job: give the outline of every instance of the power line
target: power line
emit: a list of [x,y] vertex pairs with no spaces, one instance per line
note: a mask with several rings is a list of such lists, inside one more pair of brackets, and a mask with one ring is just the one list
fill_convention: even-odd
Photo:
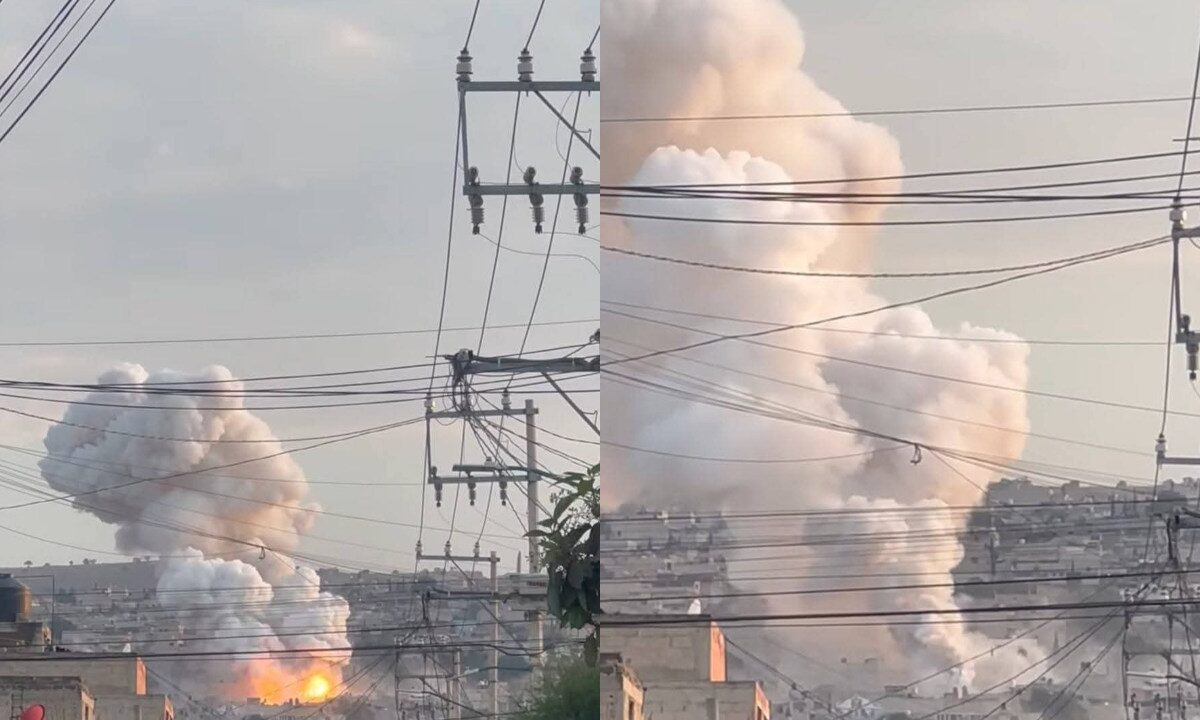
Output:
[[864,272],[797,270],[752,267],[692,260],[613,246],[600,246],[603,251],[644,259],[706,269],[750,274],[801,277],[897,279],[934,278],[998,274],[1036,269],[1087,258],[1104,258],[1118,248],[1111,248],[1088,253],[1023,264],[981,268],[934,271],[884,272]]
[[[688,363],[765,381],[782,386],[835,397],[843,400],[926,417],[931,417],[973,427],[982,427],[1010,434],[1125,454],[1144,456],[1150,454],[1143,451],[1037,432],[918,409],[911,406],[894,404],[850,394],[841,391],[798,383],[769,374],[758,373],[721,364],[680,356],[680,360]],[[704,381],[701,377],[647,362],[643,362],[647,367],[663,372],[697,381]],[[610,334],[606,338],[606,342],[626,345],[646,352],[654,348],[614,337]],[[609,354],[622,359],[628,356],[609,349]],[[652,449],[631,447],[625,448],[660,454]]]
[[[481,353],[487,326],[487,321],[491,304],[503,238],[509,195],[505,194],[502,198],[500,219],[497,237],[495,243],[496,249],[489,278],[488,287],[481,324],[477,352]],[[510,142],[509,159],[506,167],[505,184],[510,184],[513,158],[515,154],[515,149],[520,105],[522,94],[516,92]]]
[[[915,173],[842,178],[730,183],[679,183],[650,186],[624,185],[602,185],[600,190],[638,190],[646,188],[704,188],[794,186],[826,184],[841,184],[897,180],[906,181],[939,177],[952,177],[1050,170],[1124,163],[1155,159],[1180,157],[1183,153],[1178,151],[1147,153],[1070,161],[951,170],[944,170]],[[1176,177],[1176,173],[1171,173],[1168,177]],[[1191,154],[1199,151],[1190,149]]]
[[[1089,481],[1077,478],[1071,478],[1021,467],[1005,458],[995,461],[985,455],[969,453],[952,448],[940,447],[921,441],[833,421],[811,413],[803,413],[780,403],[770,403],[747,393],[740,393],[759,403],[775,404],[779,409],[771,413],[759,407],[711,397],[607,370],[610,376],[620,378],[611,381],[620,384],[632,384],[655,392],[679,397],[689,400],[770,419],[812,426],[828,430],[901,443],[937,451],[970,463],[995,469],[1010,470],[1062,480],[1071,480],[1080,484],[1097,485]],[[716,387],[725,390],[730,390],[710,381],[705,384],[705,389]],[[1126,492],[1145,493],[1145,490],[1126,488]],[[1098,485],[1109,489],[1112,485]]]
[[[911,339],[997,344],[1014,344],[1077,347],[1100,347],[1127,346],[1160,348],[1164,343],[1160,340],[1111,340],[996,337],[908,333],[892,330],[876,331],[851,328],[839,328],[818,326],[804,329],[816,332]],[[692,317],[761,326],[784,327],[795,323],[777,322],[722,314],[708,313],[604,299],[600,304]],[[605,336],[607,341],[612,336]]]
[[604,597],[605,603],[622,603],[664,600],[720,599],[841,594],[868,592],[897,592],[930,589],[989,587],[1045,583],[1065,583],[1089,580],[1112,580],[1160,576],[1162,571],[1136,571],[1123,573],[1091,573],[1067,575],[1047,578],[1022,578],[991,580],[969,580],[933,583],[909,583],[882,585],[754,591],[743,591],[665,595],[656,593],[652,595]]
[[[668,186],[641,186],[636,189],[609,190],[604,196],[608,198],[655,200],[688,200],[853,205],[919,206],[994,205],[1000,204],[1126,200],[1149,201],[1181,199],[1196,200],[1196,195],[1182,195],[1185,189],[1169,189],[1079,194],[1016,194],[1004,187],[975,190],[964,189],[880,192],[749,190],[726,188],[679,188]],[[1139,175],[1109,180],[1080,181],[1017,186],[1027,188],[1052,188],[1115,182],[1133,182]],[[1166,173],[1153,176],[1140,176],[1140,179],[1167,176],[1175,179],[1177,173]],[[1200,189],[1191,186],[1185,190],[1191,194]]]
[[534,20],[532,24],[526,41],[523,48],[527,51],[532,40],[540,20],[545,4],[545,0],[541,0],[538,7]]
[[[689,326],[618,311],[606,310],[606,313],[679,329],[710,337],[709,341],[702,341],[679,347],[656,350],[608,361],[602,369],[601,373],[612,373],[607,367],[685,351],[730,339],[742,340],[753,345],[816,358],[933,379],[1051,399],[1158,414],[1162,412],[1161,408],[1036,390],[909,369],[827,354],[814,352],[788,346],[745,339],[740,335],[727,335]],[[1200,413],[1178,410],[1169,410],[1168,414],[1184,417],[1200,417]],[[788,325],[769,330],[764,333],[798,329],[800,325]],[[744,338],[752,338],[756,334],[746,334]]]
[[[1065,617],[1063,613],[1059,613],[1055,616],[1044,620],[1009,638],[1004,641],[970,657],[910,682],[897,689],[893,689],[876,698],[872,702],[877,703],[947,673],[951,672],[985,656],[992,656],[996,650],[999,650],[1022,639],[1043,628],[1051,622],[1063,619],[1075,619]],[[841,713],[830,720],[842,720],[853,712]],[[1100,588],[1095,592],[1088,595],[1087,599],[1094,597],[1107,588]]]
[[1110,99],[1082,101],[962,106],[834,112],[745,114],[723,115],[603,117],[599,122],[616,124],[690,122],[707,122],[812,119],[846,117],[865,117],[956,114],[1037,110],[1148,105],[1182,102],[1189,100],[1186,96],[1165,96],[1136,99]]
[[[693,185],[601,185],[607,196],[629,194],[677,195],[722,197],[731,196],[799,198],[817,200],[837,200],[912,198],[923,198],[955,200],[962,197],[986,199],[1013,197],[1005,194],[1021,191],[1058,189],[1135,183],[1150,180],[1168,179],[1175,181],[1179,175],[1178,171],[1149,173],[1046,182],[997,185],[939,190],[880,192],[866,192],[839,190],[790,190],[762,191],[738,189],[737,188],[806,185],[808,181],[794,182],[705,184]],[[1185,176],[1200,175],[1198,171],[1186,171]],[[1169,195],[1171,191],[1161,191],[1162,195]],[[1133,198],[1140,194],[1127,193]],[[822,181],[823,184],[841,181]]]
[[843,313],[821,319],[774,328],[742,333],[718,336],[707,340],[653,352],[614,362],[608,365],[639,360],[696,349],[733,339],[746,340],[790,330],[876,314],[880,312],[989,288],[1032,277],[1149,248],[1170,241],[1166,236],[1111,249],[1104,255],[1090,254],[1063,261],[1059,264],[980,283],[952,288],[908,300],[893,302],[862,310]]
[[[194,338],[90,340],[76,341],[32,341],[0,342],[0,347],[53,347],[76,346],[191,344],[329,339],[372,337],[382,337],[438,333],[437,327],[428,329],[409,329],[385,331],[267,335],[200,337]],[[590,319],[548,321],[534,322],[535,326],[556,326],[580,324],[594,324],[599,320]],[[456,326],[441,328],[442,333],[476,331],[482,328],[478,326]],[[491,324],[491,329],[510,329],[527,327],[525,322],[517,323]]]
[[480,5],[480,0],[476,0],[471,16],[466,36],[463,44],[464,52],[469,45],[475,24]]
[[128,482],[80,492],[66,494],[40,500],[4,506],[0,506],[0,511],[18,509],[39,505],[49,502],[65,500],[74,500],[78,498],[119,489],[148,482],[159,482],[204,473],[208,471],[225,469],[317,448],[343,441],[402,427],[423,421],[423,416],[402,421],[372,427],[353,435],[327,440],[292,449],[282,450],[262,456],[241,460],[205,468],[184,471],[155,478],[138,478]]
[[607,613],[601,617],[600,624],[615,627],[652,627],[681,626],[716,622],[724,624],[786,620],[814,620],[864,618],[884,618],[932,615],[982,615],[1006,613],[1046,612],[1060,610],[1120,609],[1128,607],[1168,608],[1195,602],[1187,599],[1162,599],[1157,600],[1075,602],[992,606],[976,606],[959,608],[925,607],[881,610],[792,613],[767,613],[712,616],[676,615],[649,617],[639,615],[623,617],[619,614]]
[[[563,195],[559,193],[556,197],[555,210],[551,225],[551,232],[547,244],[546,253],[543,264],[529,317],[530,324],[534,320],[537,311],[544,286],[552,251],[562,204]],[[570,158],[576,133],[572,133],[569,137],[563,164],[562,175],[560,179],[560,185],[565,184],[570,167]],[[577,92],[574,112],[571,122],[572,129],[577,124],[582,98],[582,92]],[[526,327],[521,346],[522,355],[528,339],[531,325]],[[540,18],[541,8],[546,0],[542,0],[538,13]]]
[[[749,457],[737,458],[699,455],[654,449],[607,440],[602,440],[601,445],[616,447],[630,451],[695,461],[737,464],[800,464],[866,457],[882,453],[909,448],[909,445],[898,445],[888,448],[882,448],[859,452],[834,455],[787,458],[753,458]],[[607,516],[604,521],[609,522]]]
[[4,100],[28,70],[49,42],[46,38],[48,34],[53,35],[78,4],[80,0],[66,0],[55,14],[25,51],[21,57],[0,83],[0,87],[5,89],[0,95],[0,103]]
[[1184,149],[1181,158],[1181,164],[1177,189],[1177,194],[1182,191],[1182,185],[1187,163],[1187,156],[1190,146],[1193,122],[1197,97],[1198,86],[1200,86],[1200,47],[1198,47],[1192,89],[1189,101],[1189,110],[1188,117],[1184,139]]
[[612,210],[601,210],[601,215],[633,219],[725,225],[774,226],[877,227],[912,226],[928,226],[984,224],[1054,220],[1121,215],[1169,210],[1171,205],[1043,214],[1037,215],[926,219],[910,220],[787,220],[740,218],[701,217],[640,213]]
[[[1107,500],[1081,500],[1073,501],[1034,503],[1020,503],[997,505],[988,504],[920,506],[901,506],[885,508],[869,507],[829,507],[825,508],[811,507],[793,510],[772,509],[706,513],[702,512],[668,513],[664,516],[657,515],[622,515],[618,513],[609,513],[604,517],[605,524],[643,522],[677,522],[696,520],[749,520],[758,521],[775,518],[796,518],[829,517],[840,523],[848,516],[906,515],[951,512],[963,512],[987,514],[1011,512],[1028,509],[1050,511],[1108,507],[1111,503]],[[1124,505],[1147,506],[1164,502],[1156,499],[1129,499],[1117,501]]]
[[103,19],[114,4],[116,0],[110,0],[95,20],[41,88],[8,127],[0,137],[0,144],[9,136],[20,122],[24,118],[68,64]]

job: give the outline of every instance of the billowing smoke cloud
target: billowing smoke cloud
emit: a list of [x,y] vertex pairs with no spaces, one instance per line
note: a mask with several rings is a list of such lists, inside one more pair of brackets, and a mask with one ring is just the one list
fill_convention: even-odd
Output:
[[[62,421],[47,432],[41,473],[53,489],[74,495],[74,505],[115,526],[117,547],[132,554],[152,552],[165,558],[159,586],[161,604],[177,611],[185,626],[188,649],[215,652],[286,651],[276,656],[243,654],[221,663],[191,663],[179,677],[193,687],[217,688],[228,698],[260,697],[272,701],[323,696],[341,677],[338,668],[348,660],[346,632],[348,605],[343,598],[321,591],[316,573],[286,557],[312,525],[317,505],[307,500],[308,487],[301,469],[283,450],[266,423],[243,408],[242,385],[224,367],[210,367],[193,376],[166,370],[150,374],[139,365],[124,364],[101,375],[97,384],[120,388],[122,392],[96,391],[69,406]],[[176,395],[157,392],[169,387],[204,390],[198,395]],[[180,670],[181,663],[171,663],[168,670]]]
[[[860,359],[987,383],[1024,386],[1028,348],[1020,343],[977,343],[961,337],[1016,338],[1004,332],[965,325],[949,333],[938,330],[923,309],[907,308],[835,324],[864,334],[800,330],[763,339],[802,351],[787,352],[734,341],[620,367],[619,371],[711,396],[729,396],[726,389],[773,400],[776,409],[1003,459],[1021,455],[1024,436],[994,428],[1028,429],[1022,395],[827,360],[817,355]],[[953,470],[933,457],[913,465],[911,448],[896,449],[894,442],[745,414],[630,387],[610,375],[602,388],[607,427],[614,440],[695,455],[763,459],[812,456],[842,458],[808,465],[701,463],[605,447],[605,506],[610,509],[631,501],[657,507],[689,505],[696,509],[863,508],[886,510],[976,503],[992,475],[966,465]],[[603,15],[606,85],[605,116],[720,116],[765,113],[840,113],[844,108],[800,70],[805,43],[795,17],[777,0],[608,0]],[[604,184],[735,183],[897,175],[902,169],[897,143],[883,128],[843,116],[774,122],[695,121],[604,125]],[[619,315],[629,312],[718,334],[761,328],[702,315],[749,318],[772,322],[811,320],[885,304],[865,280],[746,275],[682,267],[608,254],[604,262],[602,299],[641,306],[609,305],[603,318],[606,360],[694,342],[707,336]],[[868,229],[841,226],[771,226],[605,219],[604,243],[693,260],[795,270],[870,269]],[[896,582],[946,582],[963,553],[955,537],[962,516],[936,512],[879,512],[845,521],[844,535],[888,533],[892,542],[828,544],[788,548],[786,561],[731,563],[734,573],[845,564],[846,572],[912,574]],[[911,677],[953,664],[996,644],[944,615],[937,624],[830,630],[792,630],[797,647],[829,656],[881,657]],[[821,222],[877,220],[880,205],[626,198],[606,205],[634,213]],[[776,612],[916,608],[957,609],[951,588],[770,600]],[[976,674],[1010,673],[1038,649],[1017,645],[963,672],[966,683]],[[893,192],[899,184],[888,181],[821,185],[823,191]],[[798,520],[788,534],[801,538],[834,532],[827,521],[817,529]],[[655,313],[646,307],[680,308],[699,316]],[[748,543],[757,531],[745,524],[737,526]],[[947,340],[913,339],[904,335],[943,335]],[[939,414],[979,424],[951,423]]]

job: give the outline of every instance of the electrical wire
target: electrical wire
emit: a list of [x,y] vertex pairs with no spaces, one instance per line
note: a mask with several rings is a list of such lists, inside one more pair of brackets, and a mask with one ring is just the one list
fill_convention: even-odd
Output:
[[[907,333],[893,330],[876,331],[842,327],[817,326],[809,328],[797,328],[815,332],[912,339],[993,344],[1010,344],[1073,347],[1119,347],[1124,346],[1162,348],[1162,340],[1119,340],[991,337],[979,336]],[[646,310],[658,313],[723,321],[765,327],[784,327],[795,323],[776,322],[730,315],[700,312],[681,309],[604,299],[600,305]],[[611,337],[606,334],[605,341]]]
[[94,31],[107,14],[117,0],[110,0],[80,39],[30,101],[0,136],[0,144],[10,135],[62,72],[70,61]]
[[628,212],[616,210],[600,210],[601,215],[631,219],[726,225],[771,226],[878,227],[968,225],[973,224],[988,224],[1112,216],[1171,210],[1171,205],[1140,207],[1031,215],[901,220],[789,220],[738,218],[701,217]]
[[939,271],[883,272],[864,272],[793,270],[778,268],[763,268],[699,261],[611,246],[601,246],[601,250],[632,257],[698,268],[748,274],[816,278],[919,279],[987,275],[1016,272],[1048,267],[1088,258],[1106,258],[1113,252],[1125,246],[1110,248],[1083,254],[1024,264],[984,268],[962,269]]
[[1109,107],[1164,104],[1188,101],[1187,96],[1164,96],[1138,99],[1110,99],[1062,102],[985,105],[855,111],[804,113],[780,113],[688,116],[638,116],[601,118],[601,123],[620,124],[651,123],[747,121],[797,119],[817,119],[843,117],[866,117],[932,115],[1080,108]]
[[[437,333],[437,328],[430,329],[407,329],[403,330],[275,335],[227,336],[193,338],[92,340],[74,341],[0,341],[0,347],[45,347],[127,345],[200,344],[220,343],[333,339],[372,337],[386,337]],[[579,324],[595,324],[597,319],[542,321],[535,323],[535,326],[557,326]],[[456,326],[442,328],[443,333],[476,331],[482,329],[477,326]],[[492,329],[508,329],[525,328],[526,322],[517,323],[491,324]]]
[[1068,268],[1134,252],[1165,243],[1169,238],[1160,237],[1112,249],[1105,255],[1098,256],[1092,255],[1066,260],[1058,264],[979,283],[957,287],[906,300],[887,303],[862,310],[846,312],[820,319],[774,328],[727,335],[720,335],[706,340],[644,354],[629,359],[610,362],[609,366],[616,364],[687,351],[731,340],[748,340],[789,330],[815,326],[843,320],[867,316],[888,310],[904,307],[989,288]]
[[[897,180],[906,181],[945,177],[954,177],[1052,170],[1124,163],[1165,158],[1178,158],[1184,153],[1177,151],[1169,151],[1097,158],[1082,160],[965,169],[932,171],[928,172],[842,178],[730,183],[678,183],[650,186],[602,185],[600,190],[639,190],[646,187],[679,189],[684,188],[761,187],[782,186],[796,186],[826,184],[843,184]],[[1169,177],[1175,178],[1178,173],[1170,173]],[[1190,149],[1191,154],[1200,151]]]

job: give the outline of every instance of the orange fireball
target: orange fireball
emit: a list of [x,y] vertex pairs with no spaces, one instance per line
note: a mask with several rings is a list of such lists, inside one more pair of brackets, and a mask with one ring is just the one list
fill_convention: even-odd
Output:
[[321,674],[317,673],[309,677],[304,683],[301,693],[301,699],[307,702],[311,702],[324,700],[329,694],[332,689],[332,685],[328,678]]

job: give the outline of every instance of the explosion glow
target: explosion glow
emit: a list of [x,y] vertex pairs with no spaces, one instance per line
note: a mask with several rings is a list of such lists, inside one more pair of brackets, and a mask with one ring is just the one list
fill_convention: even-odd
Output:
[[301,699],[308,702],[324,700],[328,695],[332,689],[332,685],[328,678],[320,674],[315,674],[309,677],[305,683],[301,693]]

